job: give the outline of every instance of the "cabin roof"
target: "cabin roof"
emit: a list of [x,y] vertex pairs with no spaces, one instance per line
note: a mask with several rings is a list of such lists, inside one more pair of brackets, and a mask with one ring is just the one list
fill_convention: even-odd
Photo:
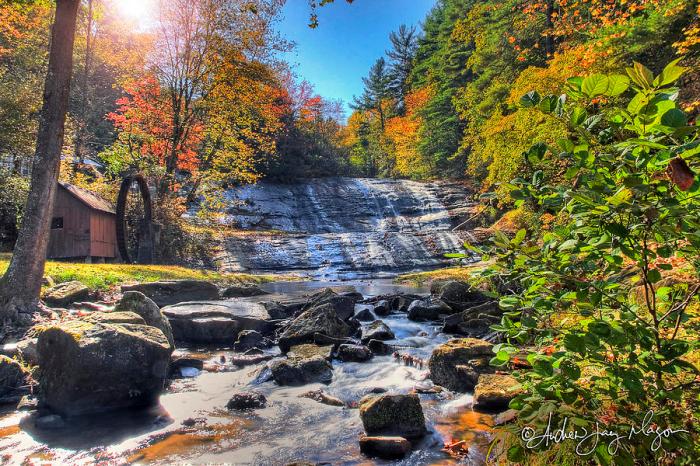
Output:
[[59,181],[59,185],[65,189],[77,199],[91,209],[111,214],[115,214],[114,207],[109,202],[89,191],[66,182]]

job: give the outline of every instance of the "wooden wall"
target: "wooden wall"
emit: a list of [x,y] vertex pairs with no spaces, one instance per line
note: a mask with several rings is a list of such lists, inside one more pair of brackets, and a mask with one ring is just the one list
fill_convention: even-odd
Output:
[[56,193],[53,218],[63,217],[63,229],[51,229],[47,258],[56,258],[85,257],[90,256],[90,222],[91,210],[66,190],[58,186]]
[[92,211],[90,219],[91,252],[90,255],[94,257],[99,257],[112,258],[116,256],[116,234],[115,223],[116,219],[114,215],[98,211]]

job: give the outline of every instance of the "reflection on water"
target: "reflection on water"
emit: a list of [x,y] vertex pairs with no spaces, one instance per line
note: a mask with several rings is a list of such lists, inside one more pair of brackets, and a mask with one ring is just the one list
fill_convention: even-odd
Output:
[[[43,432],[34,427],[35,415],[13,413],[0,418],[0,447],[3,462],[8,464],[39,463],[45,458],[54,463],[86,464],[97,462],[104,464],[145,463],[153,464],[196,463],[275,465],[301,461],[341,464],[387,464],[381,461],[369,460],[360,454],[358,440],[363,431],[357,409],[325,405],[300,395],[311,390],[320,389],[354,407],[361,397],[377,388],[403,393],[418,389],[431,433],[418,443],[413,453],[402,461],[391,464],[481,464],[490,438],[491,416],[472,412],[470,394],[422,393],[431,387],[427,369],[404,365],[390,356],[383,356],[366,363],[342,363],[334,360],[333,381],[328,385],[313,384],[300,387],[280,387],[260,376],[265,364],[240,368],[229,366],[222,372],[203,372],[195,378],[174,380],[160,399],[160,405],[149,410],[127,411],[69,420],[65,429]],[[389,343],[406,348],[400,352],[427,360],[433,348],[448,339],[434,324],[410,322],[401,313],[384,319],[397,337]],[[265,409],[241,413],[229,412],[225,407],[234,390],[254,388],[268,397]],[[365,296],[394,292],[399,289],[388,281],[353,283]],[[210,366],[219,364],[223,355],[228,362],[234,353],[226,349],[215,351],[182,351],[207,361]],[[268,285],[268,290],[283,293],[308,291],[324,284],[285,283]],[[464,439],[470,446],[466,457],[454,458],[441,450],[445,443]]]

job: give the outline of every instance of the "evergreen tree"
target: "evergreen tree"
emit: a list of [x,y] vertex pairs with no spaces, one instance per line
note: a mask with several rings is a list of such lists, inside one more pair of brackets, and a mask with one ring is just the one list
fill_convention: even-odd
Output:
[[409,77],[413,68],[414,59],[418,45],[417,41],[418,37],[415,25],[409,28],[405,25],[401,25],[397,31],[390,34],[390,40],[392,44],[392,49],[385,52],[391,61],[390,69],[391,79],[391,89],[393,96],[397,103],[397,109],[402,115],[405,111],[405,106],[404,97],[410,92]]
[[392,81],[392,76],[385,60],[383,57],[377,60],[370,70],[368,77],[363,78],[364,89],[363,94],[359,98],[355,97],[352,107],[357,110],[372,111],[377,113],[380,121],[381,130],[384,131],[386,119],[390,116],[392,104],[390,100],[392,93],[391,85]]

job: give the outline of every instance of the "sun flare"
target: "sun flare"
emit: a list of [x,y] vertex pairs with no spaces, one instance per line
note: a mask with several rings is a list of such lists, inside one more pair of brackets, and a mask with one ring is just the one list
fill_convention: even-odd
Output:
[[146,24],[152,20],[154,12],[154,0],[115,0],[115,3],[121,15],[142,25]]

